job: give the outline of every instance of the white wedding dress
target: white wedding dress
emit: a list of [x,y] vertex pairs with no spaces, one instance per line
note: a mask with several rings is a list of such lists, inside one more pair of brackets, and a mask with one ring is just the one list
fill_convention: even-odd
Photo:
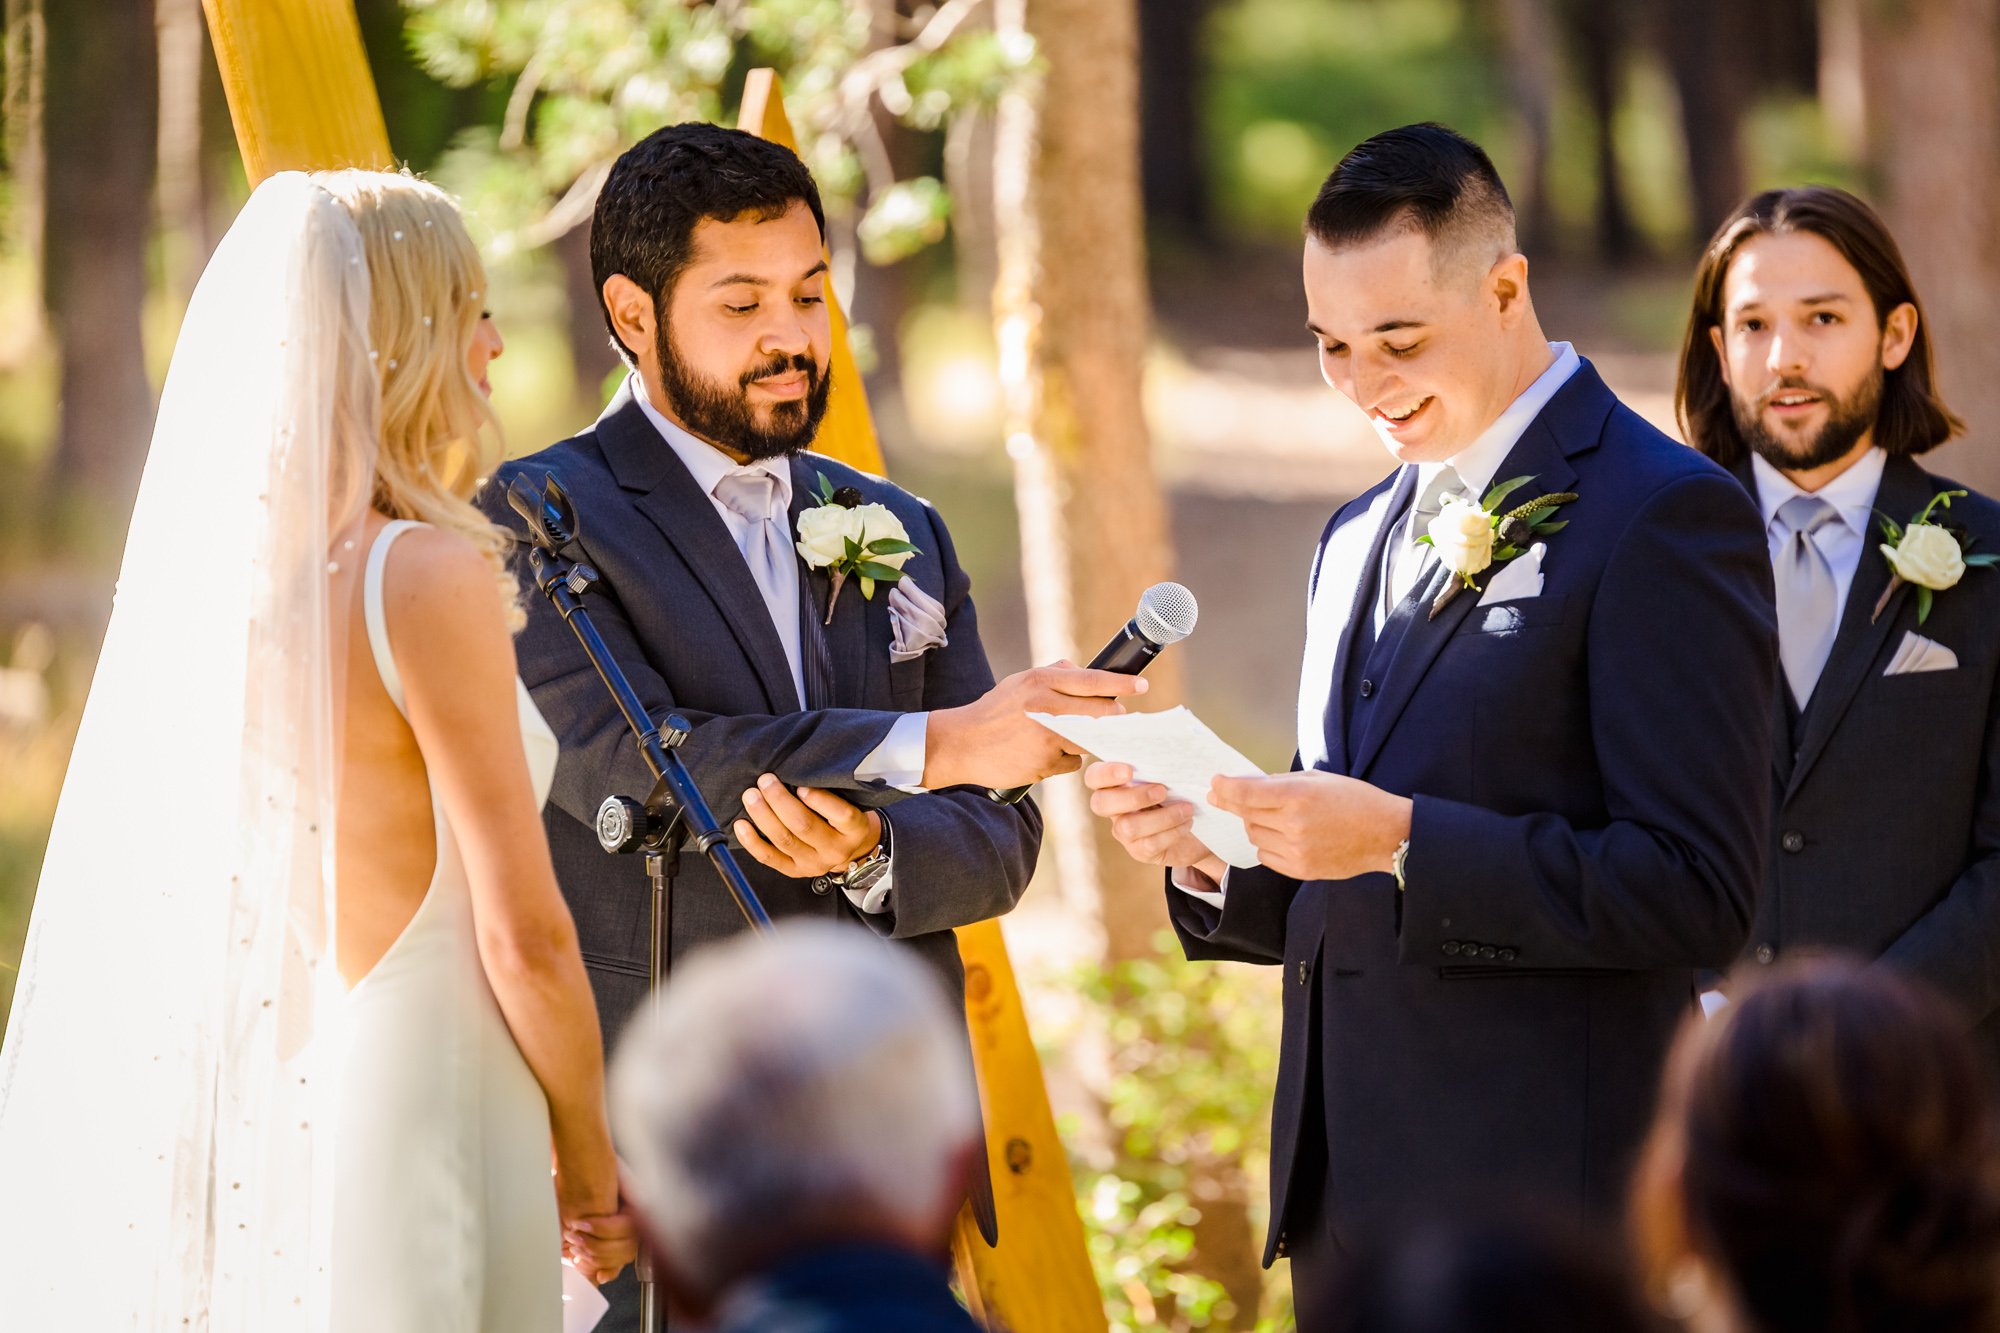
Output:
[[[433,788],[437,860],[428,892],[402,934],[348,995],[336,1022],[340,1036],[333,1072],[339,1088],[333,1152],[335,1179],[330,1271],[333,1333],[554,1333],[561,1325],[559,1229],[551,1173],[550,1128],[545,1096],[510,1034],[478,956],[469,886],[452,829]],[[382,610],[383,571],[391,545],[414,523],[397,521],[382,529],[368,555],[362,596],[372,656],[391,700],[407,712]],[[516,684],[521,729],[538,802],[546,799],[557,759],[557,740],[522,685]]]

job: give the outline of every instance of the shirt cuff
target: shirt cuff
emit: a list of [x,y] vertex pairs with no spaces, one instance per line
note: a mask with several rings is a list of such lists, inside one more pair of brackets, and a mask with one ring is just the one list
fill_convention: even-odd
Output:
[[1224,906],[1228,871],[1220,882],[1213,881],[1204,873],[1192,867],[1175,867],[1171,870],[1170,881],[1174,887],[1218,909]]
[[865,783],[880,783],[909,794],[922,794],[928,790],[921,785],[926,755],[928,712],[903,714],[893,725],[882,741],[854,770],[856,780]]

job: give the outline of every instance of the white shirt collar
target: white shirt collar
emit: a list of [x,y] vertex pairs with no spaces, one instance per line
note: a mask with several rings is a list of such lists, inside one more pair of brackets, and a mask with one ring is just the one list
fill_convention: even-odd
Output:
[[1420,496],[1441,468],[1450,465],[1458,475],[1464,492],[1476,500],[1488,490],[1496,473],[1523,434],[1556,393],[1580,367],[1580,359],[1570,342],[1556,342],[1548,344],[1556,359],[1476,439],[1447,461],[1419,464],[1416,488]]
[[1879,446],[1868,450],[1847,469],[1815,492],[1807,492],[1760,455],[1752,455],[1751,461],[1761,513],[1768,530],[1783,504],[1796,496],[1813,495],[1833,506],[1845,524],[1860,537],[1867,537],[1873,504],[1884,474],[1887,456]]
[[627,387],[648,419],[684,464],[704,494],[713,499],[715,488],[725,476],[744,468],[763,470],[775,478],[779,511],[789,510],[792,497],[792,478],[788,460],[782,458],[754,460],[746,464],[740,464],[723,452],[670,420],[651,402],[642,379],[636,371],[628,376]]

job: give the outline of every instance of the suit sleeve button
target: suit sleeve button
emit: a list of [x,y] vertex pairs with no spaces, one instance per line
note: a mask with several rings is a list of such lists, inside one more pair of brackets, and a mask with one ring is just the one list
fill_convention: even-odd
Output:
[[1806,841],[1804,836],[1800,831],[1793,830],[1784,832],[1781,838],[1780,843],[1784,851],[1791,854],[1796,854],[1803,851]]
[[1514,948],[1503,948],[1499,950],[1499,961],[1504,962],[1512,962],[1516,960],[1518,956],[1518,951]]
[[1442,952],[1449,956],[1455,956],[1459,954],[1461,950],[1461,944],[1457,941],[1446,941],[1441,945]]
[[1754,954],[1756,961],[1761,964],[1770,964],[1774,960],[1776,952],[1773,946],[1767,942],[1757,947]]
[[1483,946],[1479,949],[1479,957],[1484,960],[1495,960],[1498,956],[1498,951],[1496,947],[1489,945]]

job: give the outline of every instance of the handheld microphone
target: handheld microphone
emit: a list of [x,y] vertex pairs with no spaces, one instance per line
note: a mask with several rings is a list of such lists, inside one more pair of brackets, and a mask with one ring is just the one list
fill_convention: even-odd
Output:
[[[1139,675],[1164,648],[1189,636],[1196,624],[1199,609],[1192,593],[1179,583],[1165,582],[1153,585],[1142,594],[1133,617],[1088,664],[1089,669],[1129,675]],[[1020,801],[1031,788],[1023,786],[1001,790],[989,790],[989,796],[996,802],[1011,804]]]

